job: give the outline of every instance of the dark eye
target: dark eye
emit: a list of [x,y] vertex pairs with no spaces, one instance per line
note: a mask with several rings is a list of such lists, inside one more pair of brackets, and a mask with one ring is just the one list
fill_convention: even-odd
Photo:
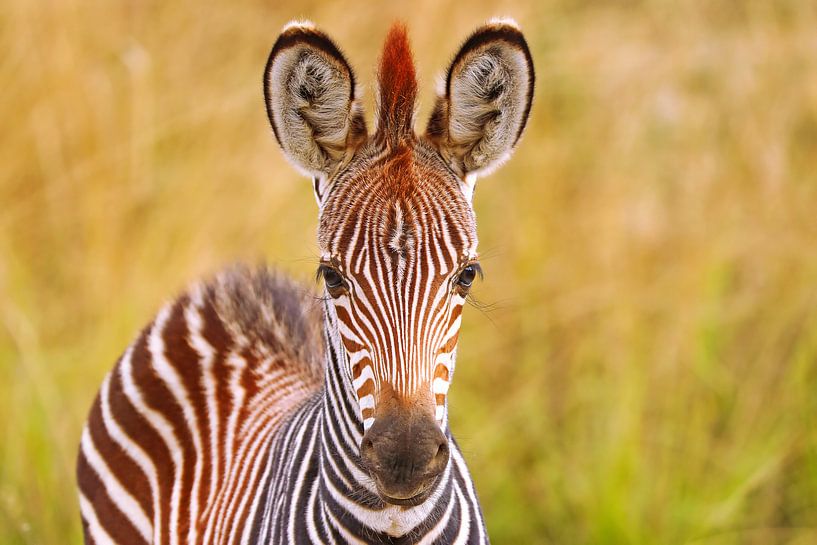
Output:
[[457,283],[461,288],[468,289],[472,286],[473,282],[477,275],[481,275],[481,270],[478,264],[474,263],[466,266],[460,273],[457,279]]
[[323,265],[319,269],[319,275],[323,277],[326,287],[331,291],[344,287],[345,284],[342,275],[337,270],[332,267]]

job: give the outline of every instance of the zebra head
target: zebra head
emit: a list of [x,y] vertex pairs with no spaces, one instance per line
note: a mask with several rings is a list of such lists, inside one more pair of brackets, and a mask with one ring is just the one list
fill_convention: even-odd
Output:
[[509,157],[525,126],[530,108],[534,82],[532,59],[523,35],[513,21],[495,20],[478,29],[465,42],[448,69],[424,135],[413,131],[417,88],[412,57],[404,26],[395,25],[387,37],[378,73],[377,113],[374,134],[368,133],[353,71],[335,43],[309,23],[292,23],[285,28],[272,49],[265,73],[265,95],[268,115],[276,138],[291,164],[312,178],[319,209],[318,241],[321,257],[319,272],[325,283],[330,342],[340,353],[349,397],[356,401],[363,427],[359,454],[384,502],[414,505],[428,497],[449,462],[446,397],[453,374],[462,309],[476,276],[480,275],[475,218],[471,199],[477,176],[493,170]]

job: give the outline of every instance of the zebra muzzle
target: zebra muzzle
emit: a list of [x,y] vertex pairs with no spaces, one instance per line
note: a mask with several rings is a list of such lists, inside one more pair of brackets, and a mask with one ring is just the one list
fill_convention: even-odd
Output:
[[449,461],[448,441],[431,414],[395,404],[385,407],[380,406],[374,423],[364,436],[361,445],[361,459],[374,481],[381,499],[388,503],[399,505],[418,505],[427,499],[435,489]]

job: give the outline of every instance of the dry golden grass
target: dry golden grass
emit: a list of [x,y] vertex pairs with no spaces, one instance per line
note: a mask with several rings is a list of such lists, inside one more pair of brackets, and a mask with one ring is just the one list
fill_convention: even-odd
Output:
[[80,427],[102,376],[160,303],[189,281],[230,261],[267,259],[305,279],[314,271],[316,210],[308,183],[287,167],[268,130],[259,87],[266,55],[281,26],[294,16],[314,19],[342,44],[370,92],[377,51],[392,18],[408,21],[425,90],[420,118],[425,120],[436,74],[471,28],[497,13],[517,17],[531,41],[539,78],[530,129],[511,164],[479,184],[476,198],[486,278],[475,293],[487,308],[467,311],[452,398],[453,426],[470,462],[495,543],[606,544],[804,544],[817,542],[817,13],[814,2],[616,2],[603,7],[574,1],[377,3],[145,2],[6,0],[0,13],[0,304],[0,543],[81,542],[72,471]]

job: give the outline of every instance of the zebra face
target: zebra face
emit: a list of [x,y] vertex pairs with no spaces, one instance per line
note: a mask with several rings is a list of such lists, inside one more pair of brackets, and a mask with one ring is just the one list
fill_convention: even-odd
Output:
[[459,182],[427,144],[420,140],[384,152],[373,145],[336,181],[321,210],[318,235],[322,263],[320,267],[340,341],[343,346],[351,382],[359,403],[365,431],[378,419],[381,397],[387,395],[413,408],[423,407],[440,427],[444,422],[447,391],[452,377],[462,309],[479,267],[476,254],[477,240],[473,210],[459,188]]
[[524,128],[530,108],[534,78],[530,53],[519,29],[508,21],[492,21],[470,36],[453,60],[424,135],[414,133],[414,115],[417,90],[413,62],[404,27],[396,26],[388,35],[379,70],[376,131],[368,134],[351,67],[331,40],[307,22],[287,26],[271,51],[265,77],[266,107],[276,138],[292,164],[311,176],[319,210],[318,244],[321,254],[319,273],[325,281],[328,335],[342,356],[350,397],[356,398],[364,432],[359,451],[381,497],[389,503],[416,505],[430,494],[449,462],[446,434],[446,395],[452,378],[462,309],[479,269],[475,220],[471,202],[476,177],[492,170],[508,158]]
[[321,258],[319,273],[323,276],[331,319],[343,349],[349,380],[358,401],[365,432],[360,452],[382,495],[389,503],[410,504],[422,501],[448,463],[448,441],[443,433],[446,411],[446,396],[454,371],[455,356],[462,309],[478,270],[475,219],[470,205],[459,188],[459,182],[427,144],[419,140],[384,152],[376,146],[362,152],[361,157],[334,185],[321,210],[318,235]]

